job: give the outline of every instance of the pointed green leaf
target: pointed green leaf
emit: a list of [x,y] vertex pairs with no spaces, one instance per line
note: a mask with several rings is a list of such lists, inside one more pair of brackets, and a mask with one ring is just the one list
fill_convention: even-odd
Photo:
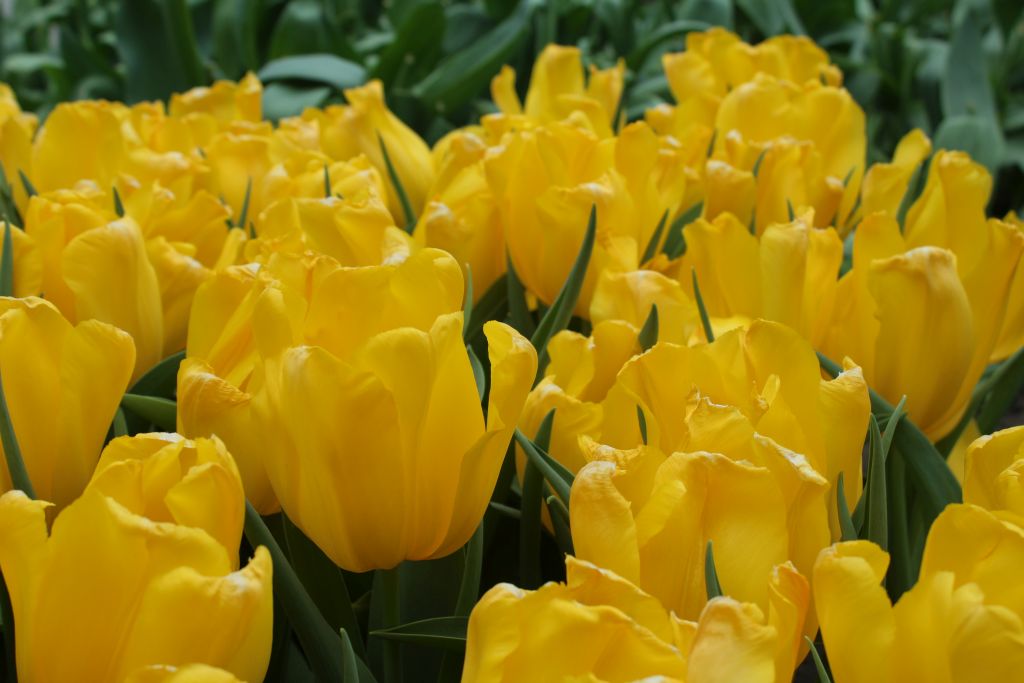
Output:
[[177,377],[180,365],[185,356],[185,352],[181,351],[165,358],[151,368],[130,387],[129,393],[141,395],[170,397],[174,395]]
[[565,504],[555,495],[545,495],[545,501],[548,507],[557,544],[562,552],[567,555],[574,555],[573,545],[571,536],[569,511]]
[[882,438],[875,415],[869,415],[869,455],[867,484],[865,488],[864,498],[866,499],[864,537],[880,546],[884,550],[888,550],[888,502],[886,486],[885,465],[886,454],[883,449]]
[[30,181],[26,174],[19,168],[18,173],[26,194],[30,197],[36,196],[38,193],[36,189]]
[[652,347],[657,342],[659,331],[659,320],[657,304],[652,304],[650,312],[645,322],[638,335],[638,342],[642,350],[646,351]]
[[654,232],[649,240],[642,257],[640,263],[645,264],[649,262],[658,252],[658,248],[660,244],[662,235],[666,226],[670,210],[666,209],[658,223]]
[[324,197],[329,199],[332,195],[332,193],[331,186],[332,188],[330,173],[327,163],[325,163],[323,167],[324,196]]
[[113,199],[115,212],[118,217],[123,217],[125,214],[125,210],[119,193],[116,187],[112,187]]
[[416,220],[411,203],[395,168],[392,162],[386,145],[382,136],[377,132],[378,141],[389,179],[402,207],[404,216],[406,221],[404,228],[407,233],[412,234],[415,227]]
[[700,290],[695,267],[691,267],[692,277],[692,282],[695,300],[699,313],[705,337],[708,343],[714,342],[715,338],[712,326]]
[[518,276],[510,255],[506,253],[506,284],[510,323],[515,329],[525,336],[532,336],[535,332],[535,327],[527,304],[525,288]]
[[115,414],[112,427],[113,435],[115,438],[128,435],[128,428],[124,410],[119,406]]
[[13,425],[3,388],[2,379],[0,379],[0,444],[3,448],[8,471],[13,488],[22,491],[30,498],[35,499],[35,493],[22,456]]
[[646,418],[643,410],[638,403],[636,407],[639,429],[643,445],[648,445],[648,438]]
[[494,283],[489,286],[487,290],[473,305],[472,314],[469,318],[469,326],[466,340],[472,340],[481,334],[484,324],[491,320],[501,320],[505,318],[508,305],[508,296],[506,275],[502,275]]
[[469,263],[464,263],[466,271],[465,276],[463,319],[463,338],[468,341],[470,328],[474,304],[474,297],[472,273],[471,267]]
[[402,642],[419,644],[457,652],[464,651],[468,621],[468,617],[456,616],[449,616],[421,620],[388,628],[371,631],[370,635],[381,639]]
[[565,282],[555,300],[542,318],[531,338],[532,343],[538,354],[538,367],[536,379],[542,378],[548,361],[547,344],[556,333],[566,328],[570,320],[576,305],[590,261],[596,237],[596,205],[591,208],[586,230],[581,245],[580,250]]
[[342,655],[343,677],[343,681],[359,681],[358,660],[353,647],[352,642],[346,629],[342,628],[338,630],[342,644]]
[[811,639],[806,636],[803,636],[810,648],[811,655],[813,659],[816,669],[818,675],[819,683],[832,683],[821,659],[815,644]]
[[537,588],[541,582],[540,559],[541,515],[541,502],[543,482],[543,474],[533,461],[526,459],[521,487],[521,500],[519,538],[519,576],[520,586],[526,589]]
[[465,564],[455,608],[455,616],[461,616],[468,617],[479,597],[482,568],[484,542],[484,526],[481,522],[465,547]]
[[713,542],[709,539],[706,545],[704,574],[705,572],[705,582],[707,597],[708,600],[724,595],[717,573],[713,553]]
[[925,180],[930,162],[930,159],[926,159],[916,167],[908,183],[907,188],[902,197],[897,210],[897,214],[896,218],[902,233],[905,227],[906,217],[911,207],[923,190]]
[[176,402],[158,397],[140,395],[128,393],[122,398],[121,405],[136,415],[147,420],[166,432],[176,432],[176,423],[177,409]]
[[[284,56],[273,60],[265,64],[258,72],[258,76],[263,84],[283,80],[313,82],[329,86],[339,91],[358,86],[366,81],[366,70],[360,65],[332,54],[319,53]],[[330,196],[329,192],[324,196]]]
[[685,253],[686,247],[684,232],[684,228],[691,223],[699,218],[703,210],[703,202],[698,202],[681,215],[674,220],[669,228],[662,250],[670,259],[674,259]]
[[769,147],[765,147],[759,154],[755,160],[751,172],[755,180],[758,178],[759,173],[761,165],[765,156],[768,151]]
[[14,274],[12,225],[8,222],[4,222],[4,230],[2,246],[2,254],[0,254],[0,296],[14,296]]
[[482,364],[476,353],[471,345],[466,345],[467,355],[468,355],[476,384],[480,401],[483,401],[486,390],[486,384],[487,378]]
[[981,407],[977,414],[977,420],[979,429],[982,434],[988,434],[995,430],[1000,420],[1010,409],[1024,384],[1024,347],[1001,364],[991,376],[982,391],[984,391]]
[[788,222],[793,222],[795,219],[795,213],[791,201],[787,197],[786,202],[787,210]]
[[838,476],[836,489],[837,493],[837,507],[842,541],[850,541],[858,539],[858,533],[850,515],[844,492],[844,473],[840,472]]
[[243,203],[241,208],[239,220],[235,226],[244,228],[248,223],[248,216],[251,198],[252,186],[252,179],[250,176],[247,180],[246,187],[243,199]]
[[574,477],[567,469],[533,444],[520,430],[516,429],[514,433],[516,441],[523,448],[528,460],[535,465],[543,477],[564,502],[568,503],[571,486]]

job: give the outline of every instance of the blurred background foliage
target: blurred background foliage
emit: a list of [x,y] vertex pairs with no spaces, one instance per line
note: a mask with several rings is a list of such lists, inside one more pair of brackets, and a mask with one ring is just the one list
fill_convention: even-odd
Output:
[[13,86],[23,106],[44,116],[56,103],[66,99],[101,98],[134,101],[167,98],[170,93],[223,78],[235,79],[252,70],[265,82],[264,107],[268,119],[297,114],[305,107],[343,101],[343,89],[376,77],[383,80],[391,108],[430,142],[489,111],[489,81],[506,62],[525,75],[542,47],[549,42],[578,45],[588,61],[605,67],[623,58],[629,70],[622,109],[630,120],[642,117],[645,108],[671,99],[659,59],[664,52],[683,50],[686,33],[721,24],[751,43],[778,33],[807,34],[820,44],[845,73],[846,85],[868,113],[869,162],[889,158],[898,139],[913,126],[923,128],[940,147],[965,149],[992,170],[997,182],[990,209],[997,215],[1024,205],[1024,2],[1017,0],[443,0],[125,0],[0,0],[0,80]]

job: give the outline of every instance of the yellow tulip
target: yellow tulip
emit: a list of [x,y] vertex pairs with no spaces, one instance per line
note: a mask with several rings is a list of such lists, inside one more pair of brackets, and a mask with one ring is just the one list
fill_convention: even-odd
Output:
[[721,318],[727,328],[729,318],[736,322],[760,318],[781,322],[798,331],[816,346],[821,345],[829,329],[838,289],[837,278],[843,256],[842,242],[835,230],[814,228],[812,216],[798,214],[793,221],[769,225],[759,239],[730,213],[722,213],[712,221],[700,219],[686,227],[687,252],[681,260],[677,275],[681,284],[688,292],[692,290],[692,273],[695,268],[704,304],[717,329]]
[[35,115],[23,112],[11,88],[4,83],[0,83],[0,165],[12,191],[14,199],[19,211],[24,211],[28,199],[26,191],[19,179],[19,170],[31,177],[32,151],[32,142],[38,122]]
[[486,424],[462,334],[463,281],[457,262],[444,252],[423,248],[401,263],[368,268],[339,268],[315,283],[309,303],[285,291],[267,290],[254,309],[254,336],[261,361],[258,389],[253,393],[252,410],[261,429],[261,449],[267,473],[284,512],[339,566],[354,571],[393,567],[403,560],[442,557],[464,544],[480,522],[524,401],[536,371],[536,354],[529,342],[505,324],[491,321],[483,327],[489,346],[491,381]]
[[190,120],[190,125],[205,125],[212,129],[225,126],[234,121],[243,121],[256,122],[262,119],[262,85],[255,75],[249,73],[236,83],[224,80],[218,81],[209,87],[197,87],[183,93],[176,93],[171,95],[169,106],[169,116]]
[[964,499],[966,503],[976,504],[989,510],[1001,512],[1016,517],[1016,523],[1024,527],[1024,487],[1021,480],[1024,472],[1024,427],[1018,426],[980,437],[968,446],[965,463],[964,486]]
[[[1002,325],[998,342],[989,359],[993,362],[1007,358],[1024,346],[1024,270],[1018,264],[1006,303],[1006,312]],[[1024,231],[1024,222],[1012,211],[1004,218],[1004,222],[1019,232]]]
[[[103,188],[111,187],[126,161],[128,150],[121,128],[122,122],[127,115],[127,107],[122,104],[103,101],[83,100],[58,104],[48,116],[34,141],[31,178],[33,184],[39,192],[73,188],[79,180],[91,180]],[[68,154],[68,149],[75,149],[75,154]]]
[[615,67],[603,70],[591,65],[585,79],[580,48],[549,44],[538,55],[533,67],[525,102],[521,103],[515,89],[515,71],[507,65],[491,82],[492,99],[503,114],[515,117],[520,115],[531,123],[546,124],[564,120],[574,112],[580,112],[589,120],[599,137],[612,137],[615,123],[614,118],[623,90],[625,65],[621,58]]
[[63,190],[32,197],[25,216],[25,231],[36,243],[43,264],[42,291],[72,323],[92,319],[109,323],[129,333],[135,342],[136,353],[134,379],[164,358],[164,331],[161,287],[141,230],[135,221],[127,217],[117,220],[113,212],[99,207],[105,195],[93,186],[84,186],[78,191]]
[[231,673],[222,669],[202,664],[188,664],[180,667],[164,665],[152,665],[140,668],[133,672],[125,679],[125,683],[242,683]]
[[698,309],[679,282],[653,270],[638,270],[624,273],[605,272],[599,278],[590,307],[590,319],[596,329],[602,322],[615,320],[627,322],[637,331],[641,330],[651,313],[652,306],[658,306],[658,340],[684,344],[689,342],[699,326]]
[[123,680],[128,674],[152,665],[175,666],[200,663],[222,668],[242,680],[263,680],[269,660],[272,634],[272,566],[269,552],[261,546],[244,569],[232,571],[238,548],[242,498],[238,479],[222,446],[211,442],[191,444],[171,435],[153,435],[115,441],[105,454],[103,466],[83,495],[59,513],[48,534],[45,502],[29,500],[22,492],[9,492],[0,497],[0,562],[10,592],[15,622],[19,679],[29,681]]
[[931,142],[920,129],[915,129],[903,137],[898,144],[890,163],[876,163],[870,167],[864,177],[862,192],[861,212],[865,217],[880,211],[896,216],[898,210],[914,172],[931,153],[932,149]]
[[[450,253],[462,264],[469,264],[472,275],[474,295],[477,299],[506,272],[506,251],[500,212],[495,198],[487,182],[484,160],[488,147],[482,139],[473,133],[460,131],[447,138],[444,144],[445,151],[437,164],[438,174],[416,226],[414,235],[418,244],[442,249]],[[435,147],[435,159],[438,153]]]
[[893,606],[881,585],[890,557],[877,546],[867,541],[844,542],[823,550],[814,567],[813,590],[825,646],[836,683],[885,683],[912,680],[945,681],[972,681],[1013,680],[1024,665],[1024,606],[1015,569],[1024,558],[1024,531],[973,505],[951,505],[935,520],[927,541],[918,582]]
[[546,304],[552,302],[564,283],[582,243],[591,209],[597,207],[597,238],[575,313],[585,317],[598,276],[603,272],[624,272],[638,269],[644,251],[664,212],[675,213],[685,188],[682,170],[646,123],[634,123],[624,129],[618,137],[602,139],[576,120],[506,134],[500,147],[486,161],[489,183],[499,202],[509,253],[519,276],[528,289]]
[[369,158],[387,180],[387,203],[396,223],[402,225],[414,217],[405,216],[396,189],[387,173],[380,144],[382,140],[394,169],[416,215],[422,212],[434,175],[433,161],[427,144],[387,108],[384,98],[383,87],[380,81],[374,80],[363,86],[345,90],[346,105],[333,105],[322,110],[308,109],[302,118],[318,122],[322,152],[332,159],[345,161],[361,154]]
[[482,597],[470,615],[463,680],[487,682],[520,680],[543,681],[630,681],[649,680],[712,683],[729,681],[766,682],[776,681],[773,658],[778,632],[773,618],[766,619],[759,607],[724,596],[711,600],[696,620],[684,621],[663,607],[657,600],[613,572],[587,562],[566,557],[567,583],[549,583],[535,591],[525,591],[508,584],[498,584]]
[[910,207],[902,233],[893,215],[878,212],[864,218],[854,235],[853,268],[839,281],[832,321],[821,349],[832,358],[848,356],[861,366],[870,385],[894,404],[905,394],[910,417],[933,441],[943,437],[959,422],[977,382],[993,355],[1017,264],[1024,247],[1024,235],[1007,223],[984,217],[991,181],[986,171],[963,153],[941,151],[934,156],[923,195]]
[[[42,292],[43,270],[41,257],[34,240],[30,237],[19,227],[11,226],[11,236],[14,268],[13,279],[13,295],[19,297],[26,297],[38,295]],[[3,232],[6,228],[6,224],[0,220],[0,259],[4,253],[3,240]]]
[[[80,323],[77,327],[65,320],[53,305],[41,299],[32,297],[24,299],[0,298],[0,366],[2,370],[3,389],[26,467],[36,493],[63,508],[80,494],[91,476],[107,433],[134,366],[135,354],[131,338],[123,332],[107,324],[92,320]],[[4,467],[0,472],[0,490],[6,491],[12,487],[7,471]]]

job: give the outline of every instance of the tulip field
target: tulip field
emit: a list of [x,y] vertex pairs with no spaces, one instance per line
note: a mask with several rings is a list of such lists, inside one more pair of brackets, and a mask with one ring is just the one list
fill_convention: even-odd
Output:
[[1024,683],[1024,5],[1017,0],[679,0],[391,0],[4,0],[0,6],[0,682],[327,682]]

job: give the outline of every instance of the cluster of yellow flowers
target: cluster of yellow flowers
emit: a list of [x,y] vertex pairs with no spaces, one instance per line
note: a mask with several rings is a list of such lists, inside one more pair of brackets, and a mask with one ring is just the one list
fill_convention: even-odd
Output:
[[[262,119],[257,78],[196,89],[159,103],[68,102],[55,107],[41,127],[0,84],[0,197],[21,224],[4,226],[14,281],[0,304],[0,379],[35,501],[0,470],[0,557],[16,624],[17,667],[22,680],[259,681],[266,673],[272,644],[272,561],[264,546],[238,568],[246,499],[264,516],[281,511],[338,566],[355,573],[448,555],[465,545],[482,521],[514,435],[550,431],[544,459],[573,478],[566,509],[574,554],[566,557],[566,582],[527,590],[501,583],[485,593],[468,620],[465,681],[788,681],[820,629],[835,682],[1015,680],[1024,665],[1024,427],[975,440],[960,467],[964,503],[948,505],[931,524],[914,586],[893,605],[884,586],[889,555],[872,541],[844,539],[842,510],[856,508],[863,489],[862,454],[872,412],[869,386],[936,442],[959,426],[985,369],[1024,346],[1024,235],[1017,217],[986,218],[991,176],[963,152],[936,151],[922,131],[908,133],[889,162],[867,167],[865,117],[825,53],[806,38],[780,36],[754,46],[715,28],[688,36],[685,52],[665,55],[663,68],[675,100],[626,125],[619,110],[626,68],[584,69],[578,49],[549,45],[538,58],[522,102],[508,66],[491,83],[496,112],[430,146],[387,109],[379,81],[344,92],[347,102],[273,124]],[[525,288],[525,319],[554,306],[584,243],[593,210],[594,244],[574,309],[584,332],[562,329],[536,350],[523,327],[463,314],[512,280]],[[176,386],[178,433],[107,437],[124,394],[162,360],[184,350]],[[535,467],[521,440],[514,452],[519,482]],[[815,351],[842,362],[836,377],[824,377]],[[481,360],[466,339],[475,334],[488,351]],[[711,558],[722,595],[707,584]],[[643,339],[655,310],[657,337]]]

